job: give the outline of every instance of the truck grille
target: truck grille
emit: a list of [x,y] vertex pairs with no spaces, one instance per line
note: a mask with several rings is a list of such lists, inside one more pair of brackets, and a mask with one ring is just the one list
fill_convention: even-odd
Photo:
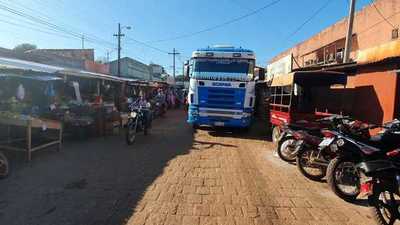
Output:
[[233,109],[239,109],[243,108],[243,103],[244,99],[245,91],[244,89],[220,88],[199,87],[199,106],[202,107],[214,108]]

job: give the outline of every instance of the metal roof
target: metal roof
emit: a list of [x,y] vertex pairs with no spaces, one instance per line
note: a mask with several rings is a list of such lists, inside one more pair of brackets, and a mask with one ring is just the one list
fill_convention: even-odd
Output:
[[62,67],[52,66],[38,63],[22,60],[17,59],[7,58],[0,57],[0,70],[1,68],[10,69],[18,69],[35,71],[37,72],[54,73],[63,69]]
[[52,76],[45,74],[26,75],[4,73],[0,73],[0,78],[6,78],[10,77],[17,78],[27,79],[39,81],[51,81],[64,80],[61,78],[56,76]]
[[11,69],[18,70],[22,72],[32,71],[37,72],[46,73],[50,76],[62,75],[69,76],[75,76],[85,78],[99,79],[115,81],[119,82],[123,82],[124,80],[118,77],[113,76],[105,74],[97,73],[81,70],[67,68],[56,66],[54,66],[28,61],[16,59],[0,57],[0,69]]

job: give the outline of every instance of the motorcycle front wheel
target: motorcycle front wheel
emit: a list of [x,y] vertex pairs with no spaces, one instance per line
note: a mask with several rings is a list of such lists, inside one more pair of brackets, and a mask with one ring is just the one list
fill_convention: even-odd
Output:
[[321,165],[317,165],[312,163],[312,157],[316,157],[317,153],[314,149],[304,148],[297,153],[296,161],[297,167],[301,174],[303,175],[307,178],[314,181],[321,181],[326,175],[326,167]]
[[0,179],[7,177],[9,173],[9,163],[7,158],[1,151],[0,154]]
[[286,137],[279,141],[277,149],[278,156],[284,161],[291,163],[296,161],[296,155],[292,153],[295,151],[296,138],[295,140],[293,137]]
[[355,163],[351,160],[339,157],[336,157],[329,163],[327,171],[327,180],[328,184],[333,192],[339,197],[346,201],[351,202],[356,199],[360,192],[360,181],[359,176],[355,167]]
[[373,213],[375,221],[380,225],[393,225],[399,219],[399,214],[398,210],[400,205],[400,197],[399,193],[395,191],[391,188],[385,185],[375,183],[373,189],[373,194],[370,198],[370,202],[373,207],[372,208]]
[[132,145],[135,141],[137,132],[136,125],[137,123],[133,124],[135,125],[130,125],[128,124],[126,132],[126,142],[128,145]]

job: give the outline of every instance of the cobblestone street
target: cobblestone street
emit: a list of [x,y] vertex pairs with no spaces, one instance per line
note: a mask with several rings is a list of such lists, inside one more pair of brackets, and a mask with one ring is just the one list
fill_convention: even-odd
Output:
[[66,143],[64,150],[58,153],[50,150],[35,155],[32,163],[28,164],[17,158],[13,159],[14,171],[10,178],[0,181],[0,224],[15,225],[123,225],[252,225],[285,224],[309,224],[322,225],[326,224],[363,225],[373,224],[369,209],[363,206],[346,203],[332,194],[325,183],[310,182],[300,175],[294,165],[290,165],[273,156],[271,143],[262,139],[259,135],[240,133],[213,132],[205,130],[199,130],[193,134],[191,127],[184,121],[185,115],[183,111],[170,111],[165,119],[156,120],[150,136],[139,136],[136,143],[132,146],[127,147],[122,136],[117,136],[104,139],[95,139],[84,142]]
[[332,194],[325,183],[319,183],[308,181],[299,174],[295,166],[287,164],[272,155],[273,146],[270,142],[248,138],[242,134],[236,134],[230,135],[223,132],[219,133],[202,130],[198,130],[194,135],[193,146],[188,154],[179,156],[171,160],[163,172],[146,191],[143,198],[136,206],[134,216],[129,220],[128,225],[158,224],[171,225],[179,224],[224,225],[311,224],[319,225],[328,224],[374,224],[372,220],[367,207],[354,205],[344,202]]

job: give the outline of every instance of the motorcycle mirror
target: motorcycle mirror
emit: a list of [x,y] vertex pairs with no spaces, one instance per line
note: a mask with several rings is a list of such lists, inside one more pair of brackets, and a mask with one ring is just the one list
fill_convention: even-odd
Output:
[[133,102],[133,100],[130,96],[127,100],[127,104],[128,102],[129,104]]

